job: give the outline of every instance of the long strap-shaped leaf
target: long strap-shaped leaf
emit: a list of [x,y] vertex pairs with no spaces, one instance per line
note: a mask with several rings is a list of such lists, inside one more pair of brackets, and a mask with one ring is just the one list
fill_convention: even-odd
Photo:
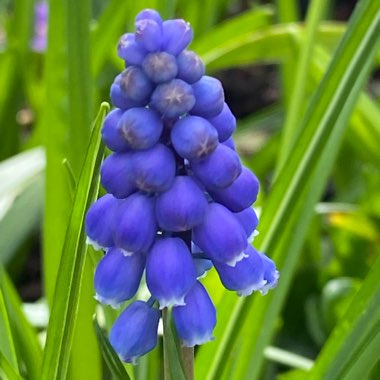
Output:
[[233,318],[223,324],[219,317],[219,329],[225,332],[218,346],[202,347],[199,352],[200,356],[208,355],[215,358],[210,369],[203,370],[198,367],[198,373],[206,379],[220,379],[233,349],[238,347],[234,343],[239,342],[240,355],[234,368],[235,378],[253,380],[258,378],[263,364],[263,350],[269,343],[274,333],[275,324],[291,282],[307,228],[313,214],[313,208],[320,196],[335,157],[349,117],[360,90],[367,76],[371,61],[375,53],[380,32],[380,12],[377,0],[363,0],[358,6],[325,76],[312,100],[302,124],[302,132],[291,150],[292,154],[288,158],[264,207],[260,228],[264,237],[259,244],[261,249],[274,257],[281,271],[281,278],[278,288],[268,296],[264,298],[253,297],[239,300],[230,314]]
[[85,160],[79,179],[67,230],[58,275],[47,336],[46,347],[43,360],[41,379],[46,380],[65,379],[67,371],[73,331],[76,319],[78,307],[78,297],[80,290],[85,260],[85,244],[84,221],[85,213],[97,194],[99,183],[98,170],[103,156],[104,148],[100,140],[100,129],[105,115],[109,107],[108,103],[102,103],[92,133]]

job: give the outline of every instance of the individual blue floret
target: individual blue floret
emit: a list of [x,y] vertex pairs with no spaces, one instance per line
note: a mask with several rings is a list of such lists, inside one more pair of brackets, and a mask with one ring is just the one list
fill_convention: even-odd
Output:
[[181,79],[190,84],[192,84],[200,80],[203,75],[204,75],[205,71],[205,65],[196,53],[192,51],[188,50],[183,50],[177,57],[177,63],[178,71],[177,78]]
[[217,115],[213,117],[208,119],[208,120],[214,127],[218,131],[219,142],[224,142],[230,138],[235,130],[236,126],[236,119],[235,117],[226,103],[225,102],[222,111]]
[[172,20],[167,20],[162,23],[163,33],[162,50],[174,55],[177,55],[189,45],[193,38],[193,32],[190,24],[185,21],[181,19],[176,19]]
[[136,42],[149,52],[154,52],[159,51],[162,45],[163,41],[163,33],[162,24],[157,22],[152,19],[148,19],[144,18],[146,19],[141,19],[137,20],[135,24],[136,30],[135,36]]
[[246,233],[249,244],[253,242],[254,238],[258,233],[256,229],[258,225],[258,218],[256,214],[256,213],[252,207],[249,207],[237,213],[233,213],[233,214],[238,220],[243,227]]
[[128,142],[124,139],[119,128],[118,129],[118,124],[124,112],[123,110],[116,108],[109,113],[106,117],[104,121],[101,133],[103,141],[110,150],[117,152],[122,152],[130,150],[130,146]]
[[127,33],[122,35],[118,43],[117,50],[119,57],[126,61],[126,65],[140,65],[144,59],[147,53],[146,49],[144,48],[136,42],[134,33]]
[[150,80],[156,83],[161,83],[166,82],[175,78],[177,74],[178,70],[176,60],[174,56],[165,52],[157,52],[155,53],[151,53],[146,56],[142,64],[142,68]]

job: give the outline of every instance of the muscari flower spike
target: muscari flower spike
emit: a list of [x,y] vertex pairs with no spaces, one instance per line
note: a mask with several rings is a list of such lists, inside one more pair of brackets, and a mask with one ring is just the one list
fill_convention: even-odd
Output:
[[222,84],[217,79],[205,75],[205,67],[201,59],[188,47],[193,37],[193,31],[188,23],[180,19],[163,21],[157,10],[145,9],[138,14],[135,21],[136,33],[126,33],[120,38],[117,48],[118,56],[125,61],[125,70],[117,76],[111,86],[110,95],[114,108],[106,117],[102,130],[102,140],[112,152],[104,161],[101,168],[101,182],[107,194],[97,200],[86,213],[86,230],[88,241],[97,249],[103,249],[105,254],[96,269],[94,281],[97,301],[115,308],[136,295],[145,269],[147,286],[152,296],[149,302],[133,301],[120,315],[110,331],[110,342],[121,359],[126,362],[132,362],[155,347],[161,308],[172,308],[174,324],[184,347],[198,345],[213,339],[213,331],[216,324],[216,310],[209,295],[199,280],[215,268],[224,287],[244,297],[257,290],[263,294],[276,286],[279,274],[273,261],[250,245],[257,232],[258,219],[252,205],[257,199],[259,183],[255,175],[241,164],[232,136],[236,126],[236,119],[225,101]]

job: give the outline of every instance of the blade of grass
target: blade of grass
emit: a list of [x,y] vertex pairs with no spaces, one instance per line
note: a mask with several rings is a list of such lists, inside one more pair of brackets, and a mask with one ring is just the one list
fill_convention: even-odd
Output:
[[101,328],[98,323],[94,317],[94,327],[100,344],[101,350],[102,355],[106,363],[108,368],[113,376],[117,379],[124,380],[131,380],[123,365],[119,358],[113,349],[107,338],[104,335]]
[[17,371],[9,362],[4,355],[0,349],[0,378],[2,373],[3,374],[5,379],[10,380],[21,380],[21,378]]
[[100,136],[100,129],[106,113],[110,106],[104,102],[101,106],[94,125],[81,174],[78,183],[71,214],[66,234],[53,302],[51,316],[47,333],[47,341],[43,359],[41,380],[62,379],[66,378],[73,335],[79,303],[79,297],[85,262],[85,236],[83,224],[86,210],[93,201],[97,194],[99,183],[98,172],[105,148],[101,143]]
[[27,320],[21,307],[21,301],[11,281],[4,270],[0,265],[0,288],[3,294],[6,307],[8,311],[10,324],[17,354],[17,356],[24,364],[30,379],[37,380],[40,378],[40,368],[42,361],[42,349],[35,330],[34,329]]
[[[303,121],[304,127],[292,153],[280,174],[264,208],[261,223],[261,230],[265,231],[265,236],[258,239],[260,249],[273,256],[282,272],[279,288],[264,298],[253,297],[239,300],[232,313],[237,317],[223,327],[226,332],[217,349],[206,352],[207,348],[201,348],[200,352],[214,358],[211,368],[207,369],[204,379],[220,379],[223,368],[238,336],[247,336],[247,329],[251,339],[245,339],[241,349],[243,353],[235,368],[235,376],[240,379],[257,379],[263,364],[263,352],[274,333],[275,323],[290,284],[307,228],[308,223],[313,215],[313,209],[321,193],[347,124],[347,120],[370,68],[371,60],[375,55],[380,26],[379,12],[376,6],[376,1],[364,0],[357,9],[330,67],[313,98]],[[240,335],[238,325],[244,334]]]

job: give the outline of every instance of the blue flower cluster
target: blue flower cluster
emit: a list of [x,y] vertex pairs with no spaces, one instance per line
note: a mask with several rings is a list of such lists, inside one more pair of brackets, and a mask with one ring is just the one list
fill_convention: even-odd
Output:
[[190,25],[181,19],[163,21],[157,11],[146,9],[136,16],[136,32],[123,35],[118,45],[118,54],[126,63],[126,69],[116,77],[111,87],[111,99],[115,109],[108,114],[102,130],[102,139],[112,152],[104,161],[101,168],[101,183],[108,193],[96,201],[87,212],[86,229],[89,240],[93,245],[106,251],[96,270],[95,277],[96,298],[103,304],[115,307],[135,296],[145,269],[146,283],[154,302],[133,301],[119,316],[110,332],[110,341],[122,360],[129,362],[149,351],[156,345],[160,311],[153,306],[157,303],[160,309],[172,307],[173,319],[184,346],[198,345],[211,340],[216,321],[215,308],[207,292],[199,280],[211,267],[215,267],[224,286],[245,296],[257,291],[265,293],[277,284],[278,273],[272,260],[250,246],[259,220],[251,206],[257,198],[259,184],[255,175],[242,165],[231,137],[236,126],[236,119],[225,102],[222,84],[216,79],[205,75],[205,65],[194,52],[186,49],[194,36]]

